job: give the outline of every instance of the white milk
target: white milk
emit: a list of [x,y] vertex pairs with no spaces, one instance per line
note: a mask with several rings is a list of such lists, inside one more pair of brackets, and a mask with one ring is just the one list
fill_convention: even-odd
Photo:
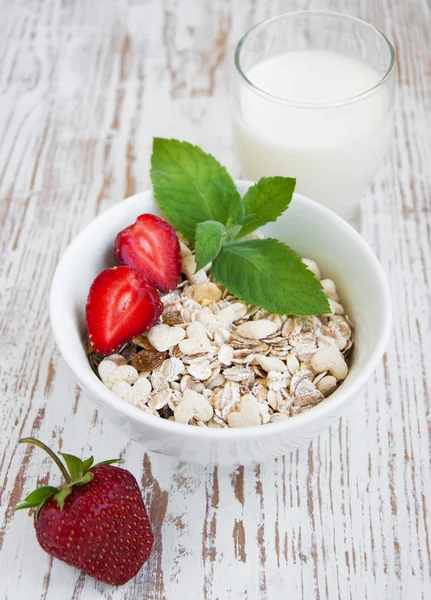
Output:
[[390,128],[390,96],[384,85],[365,99],[333,108],[318,108],[312,104],[338,102],[352,98],[372,88],[382,77],[366,64],[338,53],[311,50],[286,53],[269,58],[252,67],[246,75],[255,86],[275,96],[294,102],[309,103],[312,108],[300,108],[269,100],[243,85],[239,93],[240,115],[237,107],[234,111],[234,132],[245,179],[256,180],[263,176],[282,175],[297,178],[296,191],[321,202],[347,218],[352,216],[360,199],[370,182],[385,152]]

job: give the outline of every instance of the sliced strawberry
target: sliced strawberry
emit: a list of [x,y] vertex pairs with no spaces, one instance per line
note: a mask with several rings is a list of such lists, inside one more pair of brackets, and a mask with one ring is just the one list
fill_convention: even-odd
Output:
[[103,355],[113,353],[130,340],[141,334],[152,326],[162,313],[163,307],[157,290],[145,277],[142,273],[128,266],[120,266],[105,270],[99,274],[93,282],[89,292],[86,309],[87,326],[90,342],[97,352]]
[[143,214],[138,217],[134,224],[121,231],[115,239],[115,255],[119,263],[131,266],[143,272],[149,281],[162,291],[167,292],[177,287],[181,271],[181,257],[179,241],[175,231],[166,221],[152,214]]

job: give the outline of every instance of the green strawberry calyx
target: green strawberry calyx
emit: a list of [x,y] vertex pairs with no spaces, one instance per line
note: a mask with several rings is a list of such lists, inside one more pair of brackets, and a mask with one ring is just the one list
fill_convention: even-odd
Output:
[[59,453],[64,460],[64,464],[61,460],[48,446],[36,439],[31,437],[20,439],[18,443],[26,443],[34,445],[44,450],[53,460],[60,470],[64,478],[64,482],[59,487],[49,486],[43,486],[36,489],[28,495],[22,503],[18,504],[15,510],[21,510],[25,509],[36,508],[36,519],[42,508],[50,498],[54,498],[58,503],[61,510],[63,509],[65,499],[72,493],[73,488],[84,485],[90,482],[95,477],[91,470],[99,466],[122,462],[121,459],[114,459],[103,461],[93,465],[94,461],[93,456],[83,461],[74,455],[63,453]]

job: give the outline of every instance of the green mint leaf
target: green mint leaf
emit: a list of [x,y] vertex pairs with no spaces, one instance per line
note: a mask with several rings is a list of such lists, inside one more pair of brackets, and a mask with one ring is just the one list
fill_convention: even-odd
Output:
[[84,474],[90,469],[94,462],[94,458],[92,455],[91,457],[83,461],[83,472]]
[[243,200],[239,194],[239,193],[233,197],[231,202],[228,222],[227,223],[227,227],[230,228],[230,227],[238,224],[242,224],[245,217],[245,208]]
[[26,497],[24,501],[17,506],[15,510],[19,510],[26,509],[39,506],[40,504],[48,499],[58,492],[58,488],[51,486],[42,486],[32,492]]
[[257,218],[256,214],[251,214],[244,216],[241,222],[241,225],[245,226],[253,221]]
[[211,269],[214,278],[240,299],[250,304],[255,304],[273,313],[284,315],[294,314],[303,315],[326,314],[330,312],[329,304],[319,281],[312,272],[308,270],[298,255],[286,245],[274,239],[265,239],[233,243],[223,246]]
[[289,206],[296,184],[296,180],[292,178],[282,177],[269,177],[260,179],[256,184],[249,188],[243,199],[246,216],[255,214],[255,218],[248,221],[242,228],[237,237],[241,238],[270,221],[275,221]]
[[84,472],[83,462],[76,456],[64,453],[58,453],[63,457],[70,474],[72,481],[76,480],[81,478]]
[[220,251],[224,239],[226,235],[226,229],[223,224],[216,221],[206,221],[199,224],[196,229],[195,244],[196,254],[195,258],[196,262],[196,271],[198,271],[216,258]]
[[232,241],[236,239],[236,237],[240,231],[242,226],[243,225],[233,225],[228,229],[227,234],[227,236],[226,236],[229,241]]
[[226,170],[215,158],[198,147],[186,142],[182,142],[174,139],[154,138],[151,162],[151,177],[155,197],[160,207],[176,229],[180,231],[189,241],[194,242],[196,226],[200,223],[209,220],[218,221],[226,225],[230,215],[230,209],[232,202],[238,203],[238,194],[234,182]]

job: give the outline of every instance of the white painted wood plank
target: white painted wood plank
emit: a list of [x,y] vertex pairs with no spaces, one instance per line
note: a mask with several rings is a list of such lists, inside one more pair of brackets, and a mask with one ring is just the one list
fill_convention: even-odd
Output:
[[[0,141],[1,297],[3,310],[0,319],[2,404],[0,411],[0,599],[119,598],[260,599],[425,599],[431,595],[429,508],[431,504],[429,390],[431,371],[430,273],[431,267],[431,175],[431,114],[429,48],[431,7],[426,0],[297,1],[294,8],[329,8],[353,14],[375,23],[395,41],[399,59],[399,88],[393,147],[364,204],[364,236],[376,250],[389,277],[395,301],[395,326],[388,353],[365,391],[342,420],[308,447],[277,461],[233,471],[178,464],[164,457],[148,456],[105,421],[80,394],[48,331],[47,296],[53,270],[68,242],[96,214],[127,195],[147,187],[152,135],[166,135],[190,139],[217,155],[235,175],[240,175],[232,146],[227,107],[230,56],[236,41],[250,26],[264,18],[294,7],[289,1],[116,0],[19,0],[2,4]],[[75,454],[92,452],[100,458],[120,453],[142,484],[156,535],[155,552],[138,577],[122,588],[111,589],[50,558],[38,548],[29,517],[13,513],[14,504],[37,482],[56,482],[57,474],[39,452],[15,446],[20,436],[31,433]]]

